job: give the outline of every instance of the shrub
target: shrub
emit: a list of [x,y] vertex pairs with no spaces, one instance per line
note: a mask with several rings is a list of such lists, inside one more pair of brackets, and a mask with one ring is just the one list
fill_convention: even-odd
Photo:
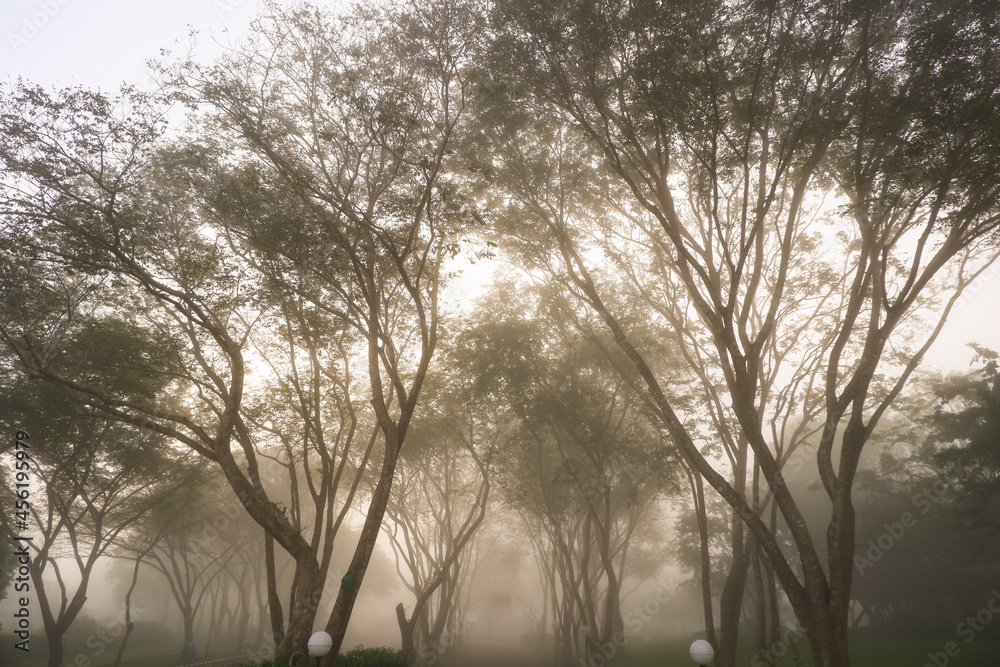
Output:
[[[338,667],[410,667],[403,652],[387,647],[367,647],[359,646],[349,651],[340,654],[338,660]],[[282,660],[269,660],[261,662],[242,663],[234,667],[287,667],[287,662]],[[311,657],[308,665],[313,665]]]
[[408,663],[403,652],[387,647],[368,647],[358,646],[350,651],[340,654],[338,661],[338,667],[408,667]]

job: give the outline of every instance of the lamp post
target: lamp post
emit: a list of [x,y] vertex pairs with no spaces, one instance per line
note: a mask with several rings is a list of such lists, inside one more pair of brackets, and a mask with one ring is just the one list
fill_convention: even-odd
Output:
[[590,640],[591,630],[589,625],[584,625],[581,629],[584,638],[586,659],[588,667],[589,667],[590,663]]
[[321,658],[327,654],[332,649],[332,639],[330,635],[324,631],[320,631],[313,634],[308,641],[307,645],[310,656],[315,657],[316,666],[319,667]]
[[690,654],[695,663],[700,666],[704,667],[710,664],[714,657],[714,650],[712,646],[708,641],[699,639],[694,641],[690,648]]

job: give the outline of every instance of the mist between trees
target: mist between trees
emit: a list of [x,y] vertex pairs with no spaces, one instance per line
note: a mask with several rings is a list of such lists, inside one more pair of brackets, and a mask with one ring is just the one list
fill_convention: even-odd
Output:
[[[184,651],[213,642],[306,664],[308,635],[323,628],[334,640],[324,665],[335,664],[352,617],[388,609],[407,660],[431,662],[458,643],[503,629],[504,638],[544,648],[560,663],[625,658],[628,635],[666,633],[672,620],[630,624],[629,603],[667,573],[684,579],[662,608],[693,595],[700,629],[716,649],[716,666],[735,667],[740,632],[752,635],[756,661],[772,661],[791,636],[823,667],[848,665],[849,630],[895,632],[953,628],[997,584],[998,357],[983,345],[965,375],[939,376],[919,365],[949,316],[1000,254],[1000,29],[995,2],[661,2],[551,3],[414,0],[363,5],[340,14],[307,4],[269,5],[245,36],[210,62],[168,53],[156,67],[160,88],[109,93],[9,83],[0,102],[0,332],[4,426],[32,433],[33,586],[52,665],[63,664],[63,640],[81,618],[98,561],[129,561],[125,628],[134,591],[158,581],[182,619]],[[854,560],[929,487],[939,500],[860,578]],[[502,267],[481,298],[460,304],[447,295],[472,260]],[[16,531],[4,500],[3,530]]]

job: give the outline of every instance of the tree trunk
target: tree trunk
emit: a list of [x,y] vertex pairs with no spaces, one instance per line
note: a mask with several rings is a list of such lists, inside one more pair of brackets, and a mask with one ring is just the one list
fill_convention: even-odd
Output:
[[[211,603],[208,609],[209,626],[204,646],[202,650],[201,657],[207,659],[210,653],[211,642],[217,626],[221,623],[223,615],[224,605],[219,605],[219,599],[218,587],[216,586],[211,596]],[[216,618],[216,608],[219,607],[219,619]]]
[[406,620],[404,605],[400,602],[395,608],[397,623],[400,631],[402,651],[406,657],[407,663],[412,665],[416,664],[417,656],[416,647],[414,641],[414,622]]
[[754,604],[755,608],[754,621],[755,648],[759,654],[768,647],[767,626],[767,600],[759,550],[753,549],[752,573],[754,588]]
[[285,635],[283,612],[279,595],[277,590],[274,539],[271,535],[265,532],[265,558],[267,601],[274,646],[280,646]]
[[183,623],[183,639],[186,645],[193,642],[193,636],[194,614],[191,607],[180,607]]
[[131,584],[124,598],[125,624],[125,632],[119,645],[113,667],[119,667],[121,663],[124,651],[134,627],[131,618],[131,596],[137,584],[138,573],[142,558],[148,551],[141,554],[136,560]]
[[[778,599],[778,589],[774,571],[769,561],[758,543],[758,549],[760,552],[760,560],[766,574],[767,580],[767,589],[769,604],[771,610],[770,629],[770,642],[773,644],[780,640],[780,615]],[[777,518],[777,505],[772,502],[771,506],[770,529],[773,536],[776,532]]]
[[454,594],[453,577],[448,577],[442,582],[437,591],[439,596],[437,609],[433,625],[429,627],[426,637],[429,648],[439,655],[444,648],[441,643],[441,637],[444,632],[451,613],[451,604]]
[[61,667],[63,663],[63,659],[64,651],[62,643],[62,636],[54,636],[50,637],[47,637],[48,649],[48,667]]
[[30,575],[38,596],[38,600],[49,651],[48,667],[61,667],[64,655],[63,638],[66,632],[78,615],[86,600],[86,591],[90,573],[89,567],[85,570],[83,580],[76,593],[57,619],[53,613],[48,597],[42,584],[42,571],[39,567],[39,562],[45,562],[47,555],[37,555],[30,564]]
[[[625,649],[624,621],[620,606],[621,584],[612,565],[610,569],[606,567],[605,572],[607,579],[607,585],[605,601],[604,626],[599,636],[595,627],[594,637],[598,637],[602,647],[606,649],[605,653],[610,652],[613,657],[620,658],[626,656]],[[610,553],[606,562],[610,563]]]
[[703,604],[703,613],[707,640],[714,648],[719,646],[715,633],[711,577],[711,556],[709,548],[707,513],[702,478],[697,472],[688,470],[689,479],[694,481],[694,497],[700,545],[700,581]]
[[736,648],[739,632],[744,593],[746,588],[750,559],[749,551],[745,547],[741,547],[734,555],[733,563],[723,588],[720,603],[720,630],[718,650],[714,663],[716,667],[736,667]]
[[278,646],[278,655],[289,655],[289,666],[304,665],[310,660],[306,648],[313,629],[313,624],[322,593],[324,577],[315,558],[310,553],[310,556],[297,561],[298,578],[288,628],[282,643]]
[[234,643],[234,653],[241,652],[246,641],[249,625],[251,615],[251,611],[249,605],[249,601],[241,591],[240,599],[241,598],[240,610],[238,618]]
[[378,483],[373,493],[355,552],[348,570],[353,579],[350,586],[341,586],[336,601],[325,630],[331,636],[333,644],[330,653],[322,660],[325,667],[335,664],[336,658],[340,651],[357,595],[363,580],[380,531],[386,508],[389,501],[399,450],[397,434],[393,432],[386,439],[385,453]]
[[[573,663],[573,652],[574,644],[571,637],[572,617],[572,611],[571,596],[564,592],[562,602],[561,622],[557,631],[556,644],[556,665],[569,665]],[[553,598],[553,616],[559,615],[556,609],[556,603],[557,587],[554,572],[551,587]],[[555,567],[555,558],[553,558],[553,567]]]
[[[856,519],[851,497],[852,480],[841,478],[836,485],[827,534],[829,578],[828,583],[822,571],[814,573],[806,571],[811,617],[806,633],[811,645],[817,667],[848,667],[848,651],[847,630],[850,608],[850,596],[854,565]],[[841,456],[848,456],[848,452],[859,451],[866,437],[865,428],[858,424],[860,416],[853,416],[845,431]],[[816,593],[825,591],[826,595]]]

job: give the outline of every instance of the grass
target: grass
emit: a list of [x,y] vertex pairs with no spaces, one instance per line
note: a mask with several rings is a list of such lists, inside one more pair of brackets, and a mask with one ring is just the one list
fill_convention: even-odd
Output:
[[[981,638],[969,643],[955,637],[908,639],[858,637],[850,640],[851,667],[935,667],[928,654],[938,654],[939,667],[1000,667],[1000,640]],[[692,667],[693,663],[688,653],[690,640],[685,638],[633,643],[628,646],[628,654],[624,659],[611,663],[617,667]],[[809,645],[804,638],[797,645],[798,659],[790,646],[776,652],[783,653],[776,663],[777,667],[814,667]],[[757,656],[750,641],[740,643],[736,660],[738,667],[765,667],[767,662],[753,660]],[[959,652],[957,656],[948,656],[944,653],[946,643],[954,641]],[[595,667],[604,663],[592,660]]]
[[[127,648],[123,657],[122,667],[176,667],[180,662],[180,647],[172,643],[168,645],[156,647]],[[98,656],[93,653],[67,651],[64,656],[63,664],[67,667],[100,667],[108,665],[113,665],[117,649],[105,651]],[[13,667],[47,667],[47,658],[32,658],[30,653],[27,660],[15,660],[2,663]],[[35,656],[43,653],[39,644],[39,650],[33,652]],[[198,661],[205,659],[199,656]],[[226,663],[218,663],[221,667]]]
[[[981,637],[968,644],[956,636],[935,638],[884,638],[856,637],[851,640],[851,667],[1000,667],[1000,640]],[[633,641],[629,643],[626,657],[618,656],[610,662],[603,661],[601,656],[592,656],[591,667],[602,667],[606,664],[613,667],[694,667],[688,652],[692,638],[671,638],[657,641]],[[179,663],[179,649],[171,644],[167,647],[153,647],[126,651],[123,667],[173,667]],[[789,644],[777,648],[781,655],[775,667],[814,667],[808,644],[804,638],[794,648]],[[753,661],[757,656],[750,641],[745,637],[738,650],[737,667],[770,667],[763,660]],[[89,667],[112,664],[114,656],[111,651],[98,656],[83,654],[89,661]],[[45,667],[47,661],[40,659],[12,662],[12,667]],[[955,642],[951,652],[959,651],[957,656],[948,656],[945,652],[948,642]],[[65,664],[73,666],[78,654],[67,654]],[[933,663],[928,654],[936,655],[938,665]],[[88,663],[83,662],[80,667],[87,667]]]
[[[969,644],[956,636],[935,638],[876,638],[856,636],[850,639],[851,667],[1000,667],[1000,640],[979,637]],[[688,651],[693,637],[648,641],[634,640],[628,643],[626,656],[616,656],[610,661],[605,661],[602,656],[591,655],[590,667],[695,667]],[[803,636],[796,646],[786,644],[775,652],[781,654],[774,666],[769,665],[755,653],[752,640],[744,634],[737,653],[736,667],[814,667],[809,645]],[[960,653],[956,656],[948,656],[944,653],[946,644],[955,641]],[[446,654],[436,667],[449,667],[455,655]],[[929,653],[938,655],[939,665],[932,663]],[[587,667],[582,661],[573,666]],[[551,661],[551,652],[546,658]]]

